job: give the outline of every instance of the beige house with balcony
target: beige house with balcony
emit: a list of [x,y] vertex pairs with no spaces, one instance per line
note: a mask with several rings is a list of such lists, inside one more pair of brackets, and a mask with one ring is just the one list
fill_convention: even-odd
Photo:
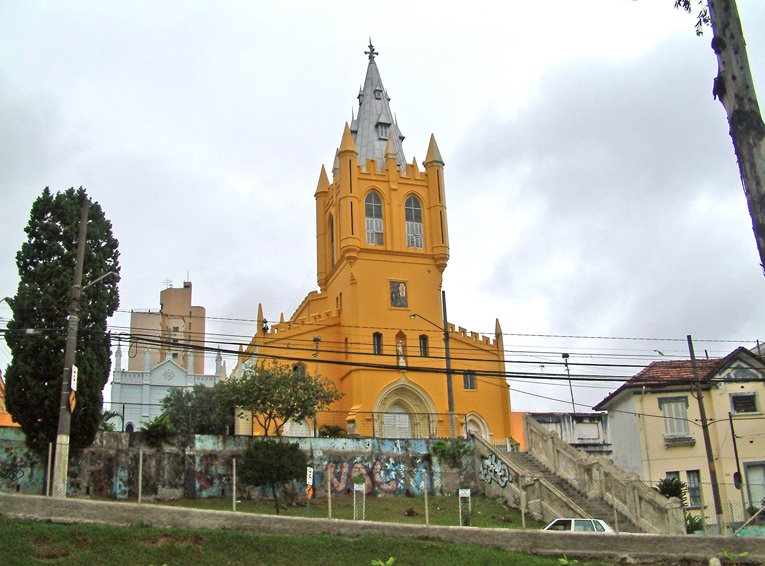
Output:
[[[613,452],[613,461],[621,467],[634,472],[651,485],[668,476],[675,476],[688,485],[688,510],[704,510],[703,515],[708,522],[715,520],[709,469],[703,436],[693,370],[690,360],[655,361],[593,407],[599,411],[607,411]],[[745,509],[765,505],[765,378],[765,365],[762,358],[741,347],[722,358],[696,360],[701,394],[706,413],[717,477],[722,495],[724,520],[729,524],[739,522],[747,518]],[[740,492],[734,486],[734,475],[739,470],[743,481]]]

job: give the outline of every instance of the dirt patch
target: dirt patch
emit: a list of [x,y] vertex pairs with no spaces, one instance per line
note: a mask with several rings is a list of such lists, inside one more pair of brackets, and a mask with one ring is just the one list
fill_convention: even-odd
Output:
[[52,560],[64,557],[69,555],[69,551],[61,547],[59,543],[48,538],[40,538],[35,540],[35,557],[40,560]]
[[201,550],[203,543],[203,539],[200,535],[194,534],[189,535],[169,533],[161,533],[157,534],[151,534],[146,537],[145,541],[148,545],[157,546],[187,545]]

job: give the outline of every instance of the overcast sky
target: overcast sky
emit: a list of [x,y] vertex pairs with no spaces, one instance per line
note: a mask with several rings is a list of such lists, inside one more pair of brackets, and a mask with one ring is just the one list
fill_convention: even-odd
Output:
[[[687,355],[686,334],[693,334],[698,354],[721,355],[765,337],[764,283],[723,107],[710,96],[716,68],[709,29],[701,39],[694,35],[694,17],[673,9],[673,0],[550,0],[543,2],[172,2],[47,2],[0,0],[0,296],[14,296],[19,281],[14,257],[24,239],[30,207],[46,185],[56,190],[82,185],[103,208],[121,245],[121,312],[110,321],[116,332],[129,325],[130,309],[158,309],[163,281],[193,281],[193,301],[207,308],[208,332],[245,342],[252,334],[259,301],[270,321],[290,315],[316,283],[314,193],[321,165],[330,166],[366,71],[368,36],[379,53],[377,64],[404,136],[407,161],[424,159],[430,134],[434,132],[444,159],[451,251],[444,281],[451,323],[492,335],[496,317],[502,324],[512,370],[542,375],[561,373],[561,353],[571,353],[572,374],[632,375],[653,358]],[[738,0],[752,69],[762,101],[765,67],[765,1]],[[526,379],[512,382],[514,410],[568,410],[570,399],[567,383],[544,384]],[[619,385],[575,385],[577,409],[586,410]],[[0,369],[8,365],[11,352],[0,342]],[[11,309],[1,303],[0,324],[8,320]]]

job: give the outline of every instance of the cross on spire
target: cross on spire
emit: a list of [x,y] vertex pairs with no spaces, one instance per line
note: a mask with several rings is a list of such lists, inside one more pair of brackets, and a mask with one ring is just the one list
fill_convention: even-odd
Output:
[[369,39],[369,51],[365,51],[364,53],[368,55],[370,61],[374,60],[375,56],[379,54],[378,52],[374,50],[374,47],[371,41],[371,36]]

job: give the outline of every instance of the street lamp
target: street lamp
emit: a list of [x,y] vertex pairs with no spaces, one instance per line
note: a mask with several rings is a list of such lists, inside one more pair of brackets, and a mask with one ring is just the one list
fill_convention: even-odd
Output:
[[450,434],[452,438],[456,438],[456,420],[455,415],[451,365],[450,348],[450,341],[448,327],[447,309],[446,304],[445,291],[442,290],[443,327],[416,313],[409,314],[410,319],[420,318],[442,331],[445,349],[445,359],[446,371],[448,408],[450,423]]
[[570,390],[571,400],[573,413],[576,413],[576,405],[575,405],[573,389],[571,379],[569,366],[568,362],[569,354],[564,352],[562,355],[565,365],[566,372],[568,377],[568,381]]

